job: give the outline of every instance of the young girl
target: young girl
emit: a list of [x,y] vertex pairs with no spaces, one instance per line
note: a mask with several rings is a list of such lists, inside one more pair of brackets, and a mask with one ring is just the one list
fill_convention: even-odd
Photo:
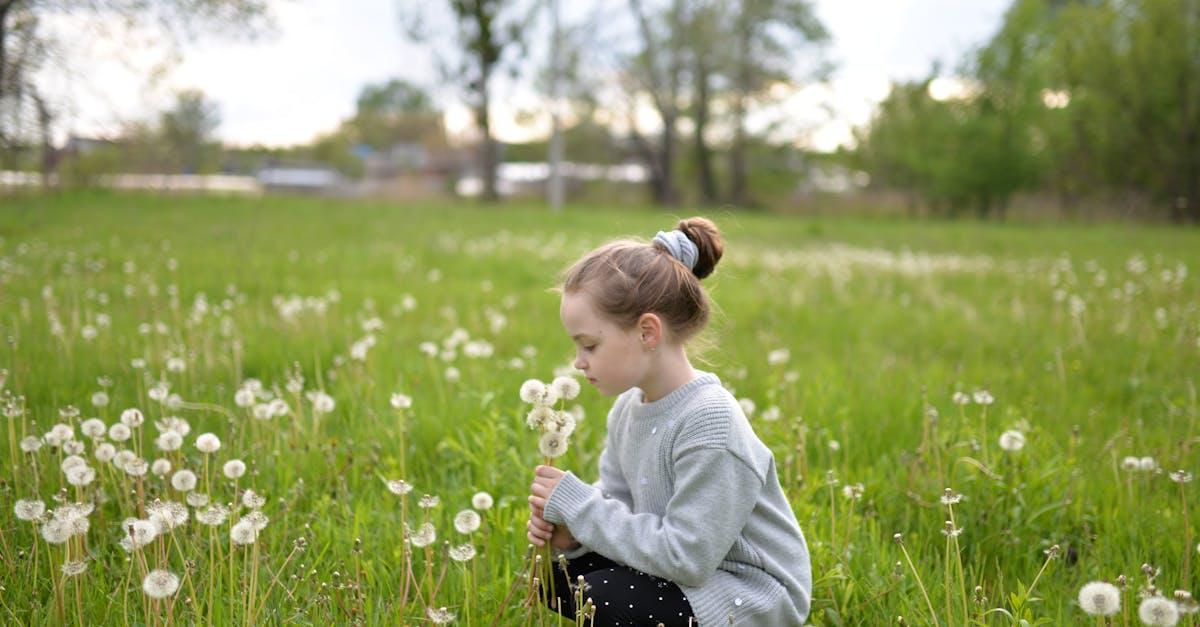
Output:
[[618,396],[607,418],[606,444],[599,458],[599,481],[587,484],[571,472],[538,465],[530,497],[529,541],[541,547],[547,540],[570,560],[565,574],[555,566],[554,597],[549,606],[574,619],[573,591],[578,574],[584,577],[584,596],[596,605],[596,625],[696,625],[718,627],[730,624],[772,627],[804,624],[810,607],[811,575],[807,544],[778,480],[772,452],[757,438],[739,405],[714,374],[697,370],[689,363],[684,344],[706,325],[710,304],[699,281],[712,273],[723,252],[723,241],[715,225],[705,218],[690,218],[670,232],[659,232],[650,244],[621,239],[586,254],[567,271],[561,285],[561,320],[577,347],[575,365],[602,394]]

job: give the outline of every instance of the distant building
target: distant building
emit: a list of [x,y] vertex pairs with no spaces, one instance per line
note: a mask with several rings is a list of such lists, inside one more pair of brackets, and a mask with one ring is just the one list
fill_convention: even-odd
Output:
[[270,192],[291,192],[325,194],[340,194],[346,191],[347,181],[338,171],[329,165],[318,162],[274,162],[257,171],[256,178],[264,190]]

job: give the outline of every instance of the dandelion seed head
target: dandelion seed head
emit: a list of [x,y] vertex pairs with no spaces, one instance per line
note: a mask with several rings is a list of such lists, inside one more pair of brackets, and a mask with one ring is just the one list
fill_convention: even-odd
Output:
[[1140,465],[1139,458],[1132,456],[1127,456],[1123,458],[1121,465],[1123,470],[1130,471],[1136,471],[1140,470]]
[[39,520],[45,514],[45,504],[41,500],[33,499],[21,499],[16,502],[14,506],[14,513],[18,519],[31,522]]
[[258,530],[250,520],[243,518],[233,525],[230,532],[231,539],[235,544],[244,545],[248,545],[255,542],[258,534]]
[[171,478],[171,484],[174,489],[178,491],[185,492],[193,490],[196,486],[197,482],[197,477],[194,472],[186,469],[182,469],[174,473]]
[[478,510],[488,510],[493,506],[494,502],[493,497],[486,492],[481,491],[472,496],[472,507]]
[[228,509],[223,506],[218,504],[196,513],[196,519],[202,524],[209,526],[218,526],[224,523],[228,515]]
[[149,466],[145,459],[134,457],[122,467],[128,476],[139,477],[143,476],[147,473]]
[[20,445],[21,450],[26,453],[32,453],[38,451],[43,444],[41,440],[35,436],[27,436],[21,440]]
[[1085,613],[1095,616],[1111,616],[1120,610],[1120,593],[1116,586],[1106,582],[1094,581],[1084,585],[1079,591],[1078,602]]
[[109,427],[108,435],[110,439],[116,442],[123,442],[128,440],[132,434],[130,427],[124,423],[115,423]]
[[940,502],[945,505],[953,505],[961,502],[963,497],[961,493],[956,493],[952,488],[946,488],[943,494],[940,498]]
[[412,398],[404,394],[398,393],[393,393],[390,398],[390,405],[395,409],[407,409],[412,407]]
[[245,408],[252,406],[255,403],[256,397],[254,390],[247,387],[242,387],[236,391],[234,397],[235,403],[238,407]]
[[550,386],[558,397],[564,400],[572,400],[580,393],[580,384],[576,378],[568,376],[559,376],[554,379]]
[[434,508],[440,504],[440,498],[434,495],[424,494],[418,502],[418,506],[424,509]]
[[427,616],[433,624],[441,625],[450,623],[454,620],[455,614],[447,610],[446,606],[438,608],[427,608]]
[[469,534],[478,530],[481,524],[481,518],[478,513],[470,509],[465,509],[456,514],[454,521],[454,525],[457,531],[462,534]]
[[86,571],[87,565],[85,561],[78,560],[64,562],[61,566],[61,571],[64,576],[70,577],[79,575]]
[[210,499],[208,494],[194,491],[186,493],[185,500],[190,507],[197,508],[202,507],[208,504]]
[[108,462],[112,460],[116,454],[116,449],[114,445],[104,441],[96,446],[93,452],[94,457],[101,462]]
[[121,413],[120,420],[121,422],[131,428],[136,428],[140,426],[144,423],[144,416],[141,411],[136,408],[128,408]]
[[67,482],[74,486],[80,487],[88,485],[95,479],[96,473],[94,469],[85,464],[71,469],[66,474]]
[[1170,479],[1174,482],[1181,484],[1190,483],[1193,479],[1192,473],[1181,469],[1171,472],[1169,475]]
[[107,428],[104,422],[98,418],[89,418],[81,423],[80,428],[82,433],[86,436],[95,439],[103,436],[106,432]]
[[64,474],[69,473],[72,469],[87,465],[85,460],[81,457],[77,455],[69,455],[63,459],[59,466]]
[[254,510],[245,516],[242,520],[247,521],[254,526],[256,532],[265,528],[269,522],[269,518],[260,510]]
[[545,432],[539,440],[539,450],[543,456],[551,458],[557,458],[566,452],[568,448],[568,442],[566,437],[559,433],[553,432]]
[[156,599],[163,599],[171,596],[175,594],[179,587],[180,581],[177,575],[162,569],[157,569],[149,572],[144,579],[142,587],[145,594],[151,598]]
[[1000,435],[999,442],[1000,448],[1011,453],[1019,451],[1025,446],[1025,436],[1020,431],[1014,430],[1007,430]]
[[237,479],[243,476],[246,470],[246,465],[241,459],[233,459],[226,462],[222,467],[222,471],[225,476],[230,479]]
[[216,452],[220,448],[221,443],[218,437],[212,433],[205,433],[198,436],[195,443],[196,448],[203,453],[208,454]]
[[249,489],[247,489],[242,496],[242,502],[244,506],[253,509],[258,509],[265,505],[266,498]]
[[61,544],[67,541],[72,535],[72,530],[71,526],[67,521],[53,518],[44,523],[41,528],[41,532],[45,541],[51,544]]
[[470,560],[475,557],[476,551],[473,545],[468,543],[449,548],[449,555],[454,561],[461,562],[465,562]]
[[552,408],[542,405],[537,405],[528,412],[526,419],[527,426],[531,429],[546,429],[548,424],[554,424],[556,417],[556,413]]
[[102,407],[107,406],[110,400],[108,394],[102,391],[97,391],[91,397],[91,401],[94,407]]
[[385,480],[385,484],[390,492],[396,495],[404,495],[409,493],[413,490],[413,486],[407,482],[401,479],[395,480]]
[[1139,619],[1146,625],[1153,626],[1172,627],[1177,624],[1179,617],[1178,607],[1175,602],[1164,597],[1155,595],[1142,600],[1138,608]]
[[153,461],[150,468],[152,473],[157,476],[161,477],[171,472],[172,466],[170,461],[164,458],[158,458]]
[[1139,459],[1139,469],[1144,472],[1150,472],[1156,470],[1158,466],[1153,457],[1146,456]]

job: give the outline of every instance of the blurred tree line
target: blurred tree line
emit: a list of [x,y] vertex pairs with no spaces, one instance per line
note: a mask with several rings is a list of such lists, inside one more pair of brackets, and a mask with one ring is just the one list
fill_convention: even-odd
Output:
[[1016,193],[1029,192],[1051,194],[1068,213],[1085,211],[1089,205],[1129,196],[1152,204],[1177,221],[1200,221],[1200,0],[1017,0],[1006,14],[998,33],[970,57],[961,71],[965,86],[954,96],[935,98],[937,67],[928,80],[896,85],[866,128],[860,129],[854,162],[871,174],[875,185],[904,191],[914,207],[921,203],[935,214],[950,215],[972,212],[982,217],[1002,216]]

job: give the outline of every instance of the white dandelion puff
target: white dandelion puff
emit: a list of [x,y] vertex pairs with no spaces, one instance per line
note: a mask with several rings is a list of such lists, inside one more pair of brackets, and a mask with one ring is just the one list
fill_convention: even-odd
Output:
[[94,457],[101,462],[110,462],[116,454],[116,449],[114,445],[108,442],[104,442],[97,445],[93,452]]
[[266,503],[266,498],[249,489],[248,489],[243,493],[242,500],[243,505],[251,509],[259,509]]
[[1174,601],[1161,596],[1150,596],[1142,601],[1138,608],[1138,617],[1144,624],[1157,627],[1172,627],[1177,624],[1179,617],[1178,607]]
[[415,547],[422,548],[431,545],[436,539],[436,531],[432,523],[427,522],[422,524],[418,532],[414,534],[410,534],[409,541]]
[[469,543],[449,548],[449,555],[454,561],[461,562],[465,562],[470,560],[476,555],[476,551],[473,545]]
[[412,398],[404,394],[398,393],[393,393],[390,398],[390,405],[395,409],[407,409],[412,407]]
[[88,466],[84,465],[77,467],[66,473],[67,480],[71,485],[79,487],[85,486],[91,483],[96,478],[96,473],[94,469]]
[[546,387],[544,383],[536,379],[531,379],[524,382],[520,388],[520,396],[521,400],[527,403],[534,404],[539,402],[541,398],[545,395]]
[[424,494],[418,502],[418,506],[424,509],[434,508],[440,504],[440,498],[435,495]]
[[61,566],[61,571],[66,577],[77,576],[86,571],[87,565],[85,561],[78,560],[64,562]]
[[992,395],[986,390],[980,390],[973,393],[972,397],[975,403],[981,405],[991,405],[994,401]]
[[539,450],[544,457],[555,458],[560,456],[565,453],[568,447],[568,442],[566,437],[561,434],[554,432],[548,432],[543,434],[539,440]]
[[470,509],[465,509],[456,514],[454,521],[454,525],[457,531],[462,534],[469,534],[478,530],[481,524],[481,518],[478,513]]
[[131,460],[126,463],[122,467],[126,474],[133,477],[140,477],[145,475],[149,469],[149,465],[144,459],[134,456]]
[[327,414],[332,412],[336,405],[335,400],[329,395],[322,391],[309,391],[307,396],[313,406],[313,411],[319,414]]
[[242,520],[249,522],[249,524],[253,525],[256,531],[260,531],[266,527],[269,522],[269,518],[260,510],[254,510],[245,516]]
[[550,387],[554,390],[558,397],[565,400],[572,400],[580,393],[580,384],[576,378],[568,376],[559,376],[553,380]]
[[226,462],[223,466],[222,471],[225,476],[230,479],[237,479],[243,476],[246,470],[246,465],[241,459],[233,459]]
[[228,515],[228,509],[223,506],[218,504],[196,513],[196,519],[201,523],[208,526],[218,526],[224,523]]
[[216,452],[220,448],[221,443],[218,437],[212,433],[204,433],[197,437],[195,444],[196,448],[203,453],[208,454]]
[[210,499],[208,494],[194,491],[186,493],[185,500],[190,507],[197,508],[202,507],[208,504]]
[[123,442],[128,440],[132,434],[130,427],[123,423],[114,423],[109,429],[109,438],[116,442]]
[[944,492],[940,498],[940,502],[945,505],[951,505],[956,504],[962,501],[963,495],[954,491],[952,488],[945,488]]
[[448,624],[455,619],[455,614],[449,611],[446,607],[434,608],[431,607],[426,610],[427,616],[433,624],[439,625]]
[[21,440],[20,445],[21,450],[26,453],[33,453],[40,449],[42,445],[42,441],[35,436],[27,436]]
[[749,417],[753,415],[756,409],[756,404],[751,398],[739,398],[738,402],[745,416]]
[[51,544],[61,544],[67,541],[72,535],[72,527],[67,521],[53,518],[42,525],[41,532],[44,540]]
[[234,398],[236,406],[243,408],[247,408],[254,405],[256,398],[254,390],[248,387],[242,387],[235,392]]
[[244,518],[233,525],[230,531],[231,540],[236,544],[243,545],[248,545],[255,542],[258,534],[258,530],[250,520]]
[[494,505],[494,499],[490,494],[486,492],[481,491],[472,496],[472,506],[478,510],[488,510]]
[[41,500],[33,499],[21,499],[16,502],[14,506],[14,513],[18,519],[25,521],[37,521],[45,514],[45,505]]
[[1140,465],[1139,458],[1132,456],[1125,456],[1122,460],[1121,466],[1123,470],[1130,471],[1136,471],[1140,470]]
[[103,436],[107,430],[105,423],[98,418],[89,418],[81,423],[80,427],[83,434],[88,437],[95,439]]
[[1156,461],[1153,457],[1146,456],[1139,459],[1139,469],[1144,472],[1152,472],[1158,468]]
[[102,391],[99,391],[92,394],[91,401],[94,407],[105,407],[109,402],[109,398],[108,394]]
[[172,596],[177,592],[180,582],[179,577],[169,571],[161,569],[157,569],[149,572],[144,579],[142,586],[144,593],[148,596],[154,599],[163,599]]
[[161,477],[171,472],[172,466],[171,462],[164,458],[157,458],[151,464],[151,472],[155,475]]
[[404,495],[409,493],[413,490],[413,486],[409,483],[401,479],[395,480],[386,480],[385,483],[390,492],[396,495]]
[[197,481],[197,477],[194,472],[186,469],[182,469],[173,474],[171,478],[171,484],[174,489],[178,491],[185,492],[193,490],[196,486]]
[[1025,444],[1025,437],[1022,432],[1015,430],[1007,430],[1000,435],[999,444],[1000,448],[1008,452],[1016,452],[1021,450]]
[[121,422],[131,428],[136,428],[140,426],[144,423],[144,416],[141,411],[135,408],[130,408],[123,411],[120,417]]
[[1078,596],[1078,602],[1085,613],[1095,616],[1111,616],[1120,610],[1120,592],[1116,586],[1106,582],[1094,581],[1084,585],[1080,590]]

